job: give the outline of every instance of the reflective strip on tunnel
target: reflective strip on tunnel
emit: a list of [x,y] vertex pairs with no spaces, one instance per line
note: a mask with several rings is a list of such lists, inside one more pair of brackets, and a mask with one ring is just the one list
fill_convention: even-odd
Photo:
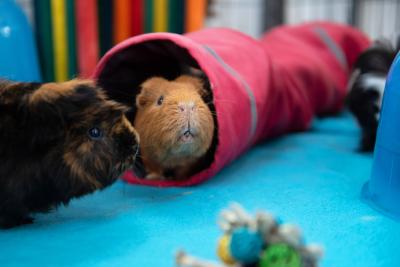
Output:
[[246,90],[247,93],[249,98],[251,111],[251,120],[250,139],[249,137],[250,142],[252,141],[256,131],[258,118],[257,117],[257,109],[255,97],[251,88],[241,75],[237,72],[230,66],[226,63],[224,61],[214,50],[206,45],[203,45],[206,50],[219,62],[220,62],[223,67],[232,75],[240,81]]
[[314,31],[320,38],[323,42],[329,49],[334,55],[335,57],[346,71],[348,70],[347,62],[346,57],[343,51],[329,35],[322,27],[316,26],[314,29]]

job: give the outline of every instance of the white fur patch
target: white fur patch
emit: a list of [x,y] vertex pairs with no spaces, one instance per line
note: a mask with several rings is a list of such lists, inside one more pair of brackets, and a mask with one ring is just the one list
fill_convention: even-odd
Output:
[[362,87],[364,90],[374,90],[378,92],[380,97],[376,100],[375,104],[379,109],[379,110],[375,115],[376,119],[379,120],[381,107],[386,81],[386,77],[378,74],[372,73],[367,73],[360,75],[360,77],[359,77],[361,81]]
[[371,88],[371,86],[374,90],[378,90],[379,93],[382,98],[386,82],[386,77],[383,76],[378,74],[370,73],[365,73],[360,76],[360,79],[363,86],[366,90],[370,90]]

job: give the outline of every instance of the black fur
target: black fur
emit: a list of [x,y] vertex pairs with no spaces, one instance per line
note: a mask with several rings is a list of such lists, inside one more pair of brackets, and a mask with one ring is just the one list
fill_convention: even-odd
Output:
[[[62,204],[67,204],[71,198],[78,197],[110,185],[124,170],[133,165],[138,146],[136,133],[132,128],[127,126],[124,117],[125,108],[114,102],[106,99],[101,90],[88,81],[75,80],[66,83],[52,84],[17,83],[0,82],[0,228],[7,228],[32,222],[31,213],[36,212],[45,212]],[[92,127],[99,127],[104,133],[103,138],[95,140],[88,135],[88,130]]]
[[350,90],[346,102],[350,111],[356,118],[362,130],[362,135],[360,145],[360,150],[365,152],[372,151],[374,148],[378,125],[378,119],[380,112],[381,103],[383,95],[382,94],[383,90],[381,90],[375,86],[367,85],[365,82],[366,75],[372,75],[378,78],[385,79],[388,72],[398,50],[392,47],[390,43],[383,41],[377,41],[374,45],[361,54],[357,60],[354,67],[353,78],[354,79],[350,85]]

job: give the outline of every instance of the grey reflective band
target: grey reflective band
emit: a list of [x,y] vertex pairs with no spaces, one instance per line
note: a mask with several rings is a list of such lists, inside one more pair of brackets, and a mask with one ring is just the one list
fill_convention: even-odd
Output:
[[346,57],[343,51],[342,50],[323,28],[316,26],[314,29],[315,33],[317,33],[320,38],[333,54],[345,70],[348,70],[348,67]]
[[203,45],[206,50],[219,62],[220,62],[223,67],[231,74],[240,81],[246,90],[247,93],[249,98],[251,111],[251,121],[250,138],[250,142],[252,141],[256,131],[258,118],[257,117],[257,108],[256,104],[255,97],[252,90],[248,84],[242,77],[239,73],[235,71],[232,67],[225,63],[223,59],[211,48],[205,45]]

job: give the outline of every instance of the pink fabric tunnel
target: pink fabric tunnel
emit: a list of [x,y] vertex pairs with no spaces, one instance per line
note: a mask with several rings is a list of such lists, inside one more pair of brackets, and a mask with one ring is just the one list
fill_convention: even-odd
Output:
[[150,181],[137,178],[132,171],[126,172],[122,178],[131,183],[159,186],[187,186],[200,183],[212,177],[225,166],[258,142],[287,132],[307,130],[314,115],[332,114],[341,110],[345,99],[347,83],[352,66],[359,54],[370,45],[369,39],[361,32],[349,26],[325,22],[319,22],[293,26],[282,26],[274,29],[258,40],[237,31],[222,28],[208,29],[184,35],[168,33],[151,33],[130,38],[111,49],[102,59],[98,65],[94,76],[105,89],[111,98],[133,107],[140,83],[152,76],[163,76],[170,79],[179,76],[182,63],[201,69],[207,76],[212,94],[217,126],[214,142],[209,152],[212,159],[207,167],[185,181]]

